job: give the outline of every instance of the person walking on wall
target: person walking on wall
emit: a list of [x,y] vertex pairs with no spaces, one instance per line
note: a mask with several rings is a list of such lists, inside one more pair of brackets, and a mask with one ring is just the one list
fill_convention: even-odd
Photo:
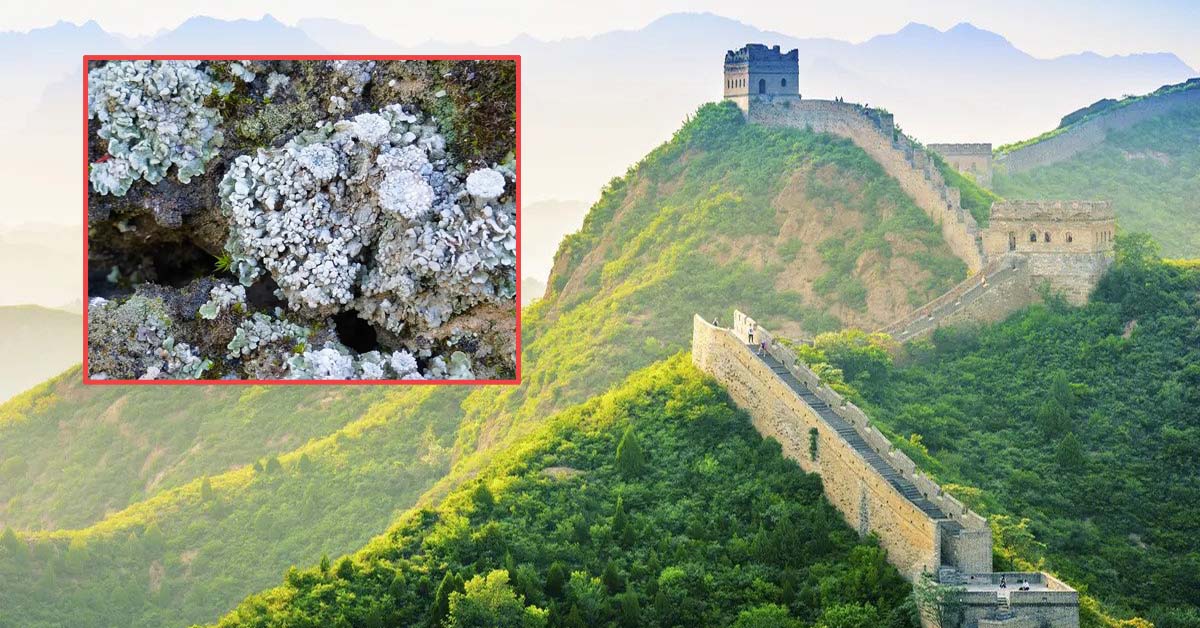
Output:
[[750,323],[748,330],[748,344],[754,345],[755,323]]

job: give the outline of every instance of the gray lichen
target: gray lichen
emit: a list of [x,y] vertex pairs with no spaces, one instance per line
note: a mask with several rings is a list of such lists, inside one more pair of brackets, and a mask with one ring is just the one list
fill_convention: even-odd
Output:
[[184,184],[203,171],[224,140],[219,126],[222,118],[217,111],[204,105],[205,98],[214,92],[227,92],[230,87],[214,82],[196,61],[113,61],[88,72],[88,116],[100,122],[98,136],[107,140],[108,159],[91,164],[89,179],[97,193],[123,196],[139,177],[154,185],[165,177],[171,167],[176,166],[175,177]]
[[111,302],[101,298],[91,299],[88,310],[88,356],[92,377],[98,379],[196,379],[212,366],[212,362],[195,353],[192,347],[175,339],[173,321],[163,302],[159,299],[135,295],[120,303]]
[[[106,357],[93,349],[88,367],[93,376],[117,378],[362,379],[486,378],[511,374],[515,361],[515,176],[513,160],[483,168],[476,147],[481,138],[496,156],[496,130],[459,115],[461,93],[434,102],[433,92],[453,75],[432,65],[362,61],[255,61],[217,62],[111,62],[92,66],[88,113],[94,118],[89,222],[90,259],[113,272],[89,279],[89,294],[104,296],[89,317],[90,337],[135,339]],[[471,160],[458,161],[447,145],[465,138]],[[179,248],[180,256],[164,267],[159,260],[163,245]],[[420,102],[440,115],[433,118],[412,103]],[[467,136],[469,129],[486,129],[483,136]],[[478,81],[471,72],[459,72],[463,80]]]

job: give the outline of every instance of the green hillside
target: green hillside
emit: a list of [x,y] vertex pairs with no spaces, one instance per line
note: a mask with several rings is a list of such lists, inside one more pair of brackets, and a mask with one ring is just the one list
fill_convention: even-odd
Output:
[[715,383],[692,367],[686,356],[677,356],[639,372],[607,394],[562,413],[520,445],[497,455],[477,479],[450,494],[440,507],[410,512],[382,537],[350,559],[288,573],[283,586],[251,598],[220,622],[220,626],[424,626],[447,617],[448,626],[800,626],[902,626],[916,626],[909,587],[874,545],[863,544],[821,495],[820,479],[783,458],[777,442],[763,440]]
[[1172,112],[1137,124],[1128,129],[1110,132],[1103,144],[1062,161],[1016,174],[997,173],[993,179],[993,189],[1001,196],[1012,199],[1095,199],[1114,201],[1120,228],[1125,231],[1149,233],[1162,244],[1164,254],[1170,257],[1192,257],[1200,255],[1200,149],[1200,107]]
[[1080,309],[1057,303],[1032,307],[999,325],[941,330],[931,342],[911,347],[906,358],[892,366],[876,352],[873,360],[849,360],[832,350],[827,357],[863,396],[869,415],[949,490],[979,511],[991,515],[999,547],[997,568],[1040,564],[1099,599],[1113,612],[1146,616],[1160,628],[1200,627],[1200,483],[1195,472],[1200,446],[1200,265],[1158,262],[1147,239],[1126,236],[1119,241],[1118,266],[1104,278],[1090,304]]
[[[385,389],[323,387],[280,391],[275,398],[240,400],[248,389],[190,388],[178,391],[83,388],[72,382],[41,393],[96,409],[75,414],[38,399],[26,400],[20,421],[0,423],[0,439],[22,450],[42,449],[49,426],[87,432],[101,409],[121,404],[114,414],[132,430],[155,430],[175,461],[158,485],[147,488],[136,461],[149,455],[142,443],[112,437],[108,448],[74,448],[60,460],[79,495],[94,492],[80,504],[37,497],[49,484],[8,495],[9,504],[42,501],[41,515],[50,521],[85,521],[110,505],[129,506],[83,527],[10,535],[9,549],[31,540],[29,551],[0,549],[0,573],[20,574],[21,586],[0,590],[0,626],[167,626],[212,621],[247,595],[276,583],[288,567],[354,551],[415,503],[433,504],[489,464],[493,454],[537,431],[546,417],[605,391],[631,373],[687,347],[693,311],[725,318],[738,306],[801,333],[852,325],[875,326],[936,295],[964,275],[964,267],[944,246],[936,227],[862,151],[846,140],[793,129],[769,129],[746,125],[733,105],[706,105],[669,141],[608,186],[579,233],[563,242],[546,297],[524,312],[522,386]],[[150,416],[169,410],[172,416],[196,418],[192,436],[149,426]],[[295,408],[324,412],[323,424],[283,432],[278,425]],[[213,451],[226,442],[240,442],[229,454]],[[111,458],[124,470],[105,477]],[[40,521],[29,508],[24,521]]]
[[82,387],[77,367],[15,398],[0,408],[0,523],[27,530],[49,530],[87,526],[116,511],[198,478],[253,464],[256,460],[289,452],[356,419],[387,397],[388,389],[368,387],[232,387],[196,389],[188,387]]

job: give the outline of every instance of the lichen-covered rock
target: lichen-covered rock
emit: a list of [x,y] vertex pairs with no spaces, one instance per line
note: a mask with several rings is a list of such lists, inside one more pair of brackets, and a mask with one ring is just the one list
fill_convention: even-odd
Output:
[[164,178],[172,166],[176,167],[175,177],[183,184],[205,171],[205,166],[216,154],[223,141],[220,112],[204,105],[204,100],[214,92],[228,91],[231,87],[214,82],[197,61],[140,61],[113,61],[90,71],[88,78],[88,115],[101,123],[97,135],[107,141],[108,159],[92,164],[90,180],[97,193],[123,196],[139,176],[153,185]]
[[120,303],[111,302],[101,298],[91,299],[88,310],[88,359],[92,377],[96,379],[197,379],[213,364],[196,354],[187,343],[177,341],[174,335],[174,324],[163,302],[159,299],[135,295]]
[[331,314],[354,307],[363,317],[395,333],[438,327],[459,313],[481,303],[512,299],[515,294],[515,205],[511,195],[500,201],[514,174],[504,167],[478,169],[464,178],[445,152],[445,142],[436,125],[425,123],[421,115],[394,104],[375,114],[367,113],[324,126],[273,151],[260,150],[256,155],[239,157],[221,182],[221,197],[232,227],[228,248],[240,279],[251,284],[264,268],[276,282],[292,308]]
[[[195,376],[210,378],[343,378],[390,379],[511,377],[515,366],[515,175],[512,158],[514,85],[510,70],[496,70],[487,62],[313,61],[252,60],[129,65],[124,62],[93,63],[90,75],[101,92],[89,94],[91,185],[89,197],[89,294],[106,298],[118,307],[136,298],[162,301],[174,352],[180,344],[209,365]],[[89,363],[91,373],[117,377],[166,376],[173,366],[130,365],[118,375],[100,371]]]

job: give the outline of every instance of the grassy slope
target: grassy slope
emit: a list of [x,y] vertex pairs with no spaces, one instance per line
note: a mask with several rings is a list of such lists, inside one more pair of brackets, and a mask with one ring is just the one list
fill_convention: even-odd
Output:
[[1083,308],[1035,306],[998,325],[940,332],[933,345],[913,347],[910,359],[885,378],[858,383],[870,415],[924,467],[975,508],[993,515],[1002,560],[996,566],[1038,562],[1101,599],[1110,610],[1147,616],[1161,627],[1200,626],[1200,488],[1194,468],[1200,452],[1200,267],[1153,263],[1141,268],[1127,264],[1105,278],[1092,303]]
[[[549,626],[598,625],[647,626],[718,626],[731,624],[742,611],[777,603],[807,623],[868,603],[876,625],[915,626],[907,584],[872,545],[863,545],[822,496],[819,479],[782,458],[777,442],[762,440],[719,387],[681,355],[644,369],[604,395],[559,414],[521,444],[498,454],[474,481],[454,491],[437,509],[412,511],[347,563],[288,573],[284,585],[251,598],[220,622],[221,627],[429,625],[438,583],[450,572],[464,579],[502,568],[524,603],[549,610]],[[617,450],[628,428],[648,463],[636,474],[619,465]],[[548,581],[555,561],[571,576],[562,593]]]
[[1078,154],[1067,160],[1014,175],[996,174],[992,185],[998,194],[1008,198],[1072,198],[1112,200],[1115,204],[1120,226],[1125,231],[1149,232],[1161,243],[1165,254],[1174,257],[1191,257],[1200,255],[1200,177],[1195,176],[1200,170],[1200,108],[1179,111],[1148,120],[1122,131],[1112,131],[1102,145]]
[[[827,329],[842,323],[832,314],[882,324],[893,308],[931,297],[962,276],[963,268],[942,243],[934,226],[865,153],[846,141],[796,130],[747,127],[730,105],[707,106],[669,142],[611,185],[592,211],[581,232],[567,240],[560,252],[550,293],[524,316],[523,385],[391,392],[357,420],[302,449],[282,456],[282,470],[258,473],[245,466],[212,477],[207,492],[199,475],[88,528],[39,535],[29,581],[44,584],[7,592],[0,613],[39,615],[48,625],[68,617],[101,617],[111,624],[157,626],[209,620],[247,594],[276,581],[287,566],[349,551],[384,528],[395,510],[411,506],[419,493],[443,478],[424,498],[430,503],[486,465],[491,453],[531,432],[550,414],[602,392],[631,372],[687,347],[692,311],[728,316],[733,306],[747,308],[770,321],[803,320],[809,329]],[[790,264],[766,232],[805,219],[815,226],[791,254],[817,256],[818,264]],[[797,279],[826,280],[829,297],[813,298],[774,289],[777,281]],[[102,494],[111,487],[82,470],[103,467],[103,452],[81,453],[79,482]],[[193,399],[175,405],[204,404],[212,389],[190,389]],[[862,306],[860,283],[870,303],[885,302],[883,309]],[[757,261],[738,254],[756,248],[765,254]],[[134,414],[149,398],[122,410]],[[33,411],[26,420],[37,424],[42,416]],[[900,289],[899,302],[884,292]],[[772,204],[786,191],[788,203]],[[99,394],[89,388],[73,395]]]
[[81,387],[77,367],[0,407],[0,514],[0,520],[15,528],[48,530],[86,526],[128,506],[204,475],[218,474],[268,456],[284,453],[346,425],[386,397],[384,388],[232,387],[198,389],[187,387]]

